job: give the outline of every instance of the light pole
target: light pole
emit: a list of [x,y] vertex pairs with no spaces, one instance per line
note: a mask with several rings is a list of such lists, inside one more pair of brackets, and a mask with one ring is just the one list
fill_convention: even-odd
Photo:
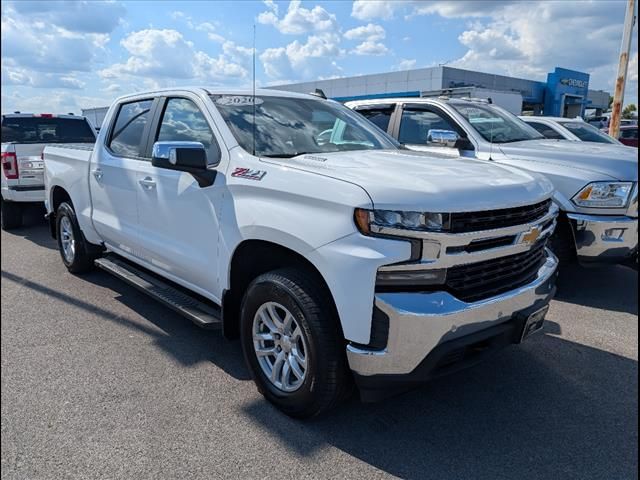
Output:
[[618,74],[616,80],[614,98],[610,123],[609,128],[609,135],[614,138],[618,138],[619,134],[620,123],[628,65],[633,28],[635,21],[635,0],[628,0],[626,13],[619,61]]

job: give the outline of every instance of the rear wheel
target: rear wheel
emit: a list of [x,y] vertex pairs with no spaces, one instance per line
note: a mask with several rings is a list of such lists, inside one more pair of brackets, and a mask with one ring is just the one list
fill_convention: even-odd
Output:
[[73,273],[82,273],[90,271],[94,268],[94,260],[99,257],[99,247],[88,243],[85,239],[81,231],[73,207],[69,204],[63,201],[58,208],[56,215],[56,230],[59,249],[63,262],[69,271]]
[[344,353],[344,342],[339,330],[337,315],[324,285],[300,270],[291,268],[279,270],[261,275],[250,284],[244,297],[241,310],[241,339],[245,360],[260,392],[279,409],[291,417],[304,418],[320,414],[338,404],[350,391],[351,381]]
[[1,201],[1,226],[2,230],[9,230],[21,227],[23,223],[23,211],[21,203],[5,201],[3,198]]

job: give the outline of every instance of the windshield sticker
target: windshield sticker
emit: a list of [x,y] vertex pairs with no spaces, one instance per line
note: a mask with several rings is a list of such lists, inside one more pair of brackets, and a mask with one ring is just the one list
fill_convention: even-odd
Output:
[[224,106],[240,106],[261,105],[263,102],[262,98],[250,96],[245,96],[225,95],[216,99],[215,102],[216,104]]
[[236,177],[254,180],[261,181],[267,173],[266,171],[257,170],[241,167],[236,167],[231,174],[232,177]]

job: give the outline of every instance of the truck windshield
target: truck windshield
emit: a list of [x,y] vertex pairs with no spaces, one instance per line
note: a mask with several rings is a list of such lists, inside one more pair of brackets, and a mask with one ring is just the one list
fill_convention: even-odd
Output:
[[95,135],[92,129],[86,120],[82,118],[75,119],[51,117],[3,117],[1,131],[1,143],[7,142],[25,144],[54,143],[95,143]]
[[495,143],[505,143],[529,140],[535,140],[544,138],[541,134],[511,113],[496,107],[488,105],[480,105],[465,103],[456,103],[452,102],[451,106],[456,109],[485,140]]
[[255,129],[254,125],[254,97],[238,95],[212,95],[211,98],[241,147],[257,156],[276,157],[292,157],[307,153],[324,153],[351,150],[394,149],[400,148],[396,142],[363,117],[336,102],[318,99],[266,96],[255,96]]
[[620,144],[618,142],[608,135],[602,132],[595,127],[585,122],[579,121],[574,121],[570,122],[558,122],[582,141],[591,142],[613,144]]

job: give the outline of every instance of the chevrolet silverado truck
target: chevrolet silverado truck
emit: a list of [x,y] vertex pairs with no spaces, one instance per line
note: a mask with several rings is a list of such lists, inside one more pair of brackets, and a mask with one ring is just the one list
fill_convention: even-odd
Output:
[[1,132],[1,160],[2,164],[1,185],[1,226],[4,231],[22,226],[23,208],[26,204],[44,202],[44,188],[42,152],[46,144],[75,143],[83,143],[94,144],[96,137],[86,118],[70,115],[38,114],[40,115],[15,113],[2,115]]
[[331,408],[350,392],[354,379],[365,402],[477,362],[484,356],[539,331],[555,287],[557,259],[545,246],[556,225],[557,208],[552,202],[553,185],[544,177],[494,163],[463,159],[456,163],[438,154],[422,154],[401,149],[392,138],[341,104],[315,96],[263,90],[255,92],[193,88],[146,92],[120,98],[110,107],[95,146],[47,146],[44,151],[47,212],[63,263],[71,273],[82,273],[97,265],[206,328],[220,327],[227,338],[240,337],[246,363],[260,392],[286,414],[306,418]]
[[637,150],[618,145],[597,144],[546,139],[541,134],[514,115],[499,107],[479,99],[427,98],[380,99],[348,102],[347,106],[357,111],[391,135],[407,148],[418,151],[448,154],[455,160],[465,157],[487,160],[543,174],[554,183],[555,191],[553,200],[560,209],[557,229],[550,243],[553,250],[562,262],[568,263],[577,259],[582,264],[619,263],[628,265],[637,270],[638,262],[638,157]]

